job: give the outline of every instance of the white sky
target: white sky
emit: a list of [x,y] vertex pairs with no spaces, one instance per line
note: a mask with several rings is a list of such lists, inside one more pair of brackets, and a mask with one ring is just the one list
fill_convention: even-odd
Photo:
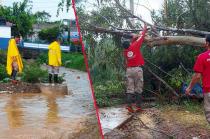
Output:
[[[73,10],[70,6],[70,10],[68,14],[65,9],[64,7],[64,12],[60,13],[59,17],[56,17],[57,11],[57,6],[60,0],[32,0],[33,2],[33,6],[32,10],[34,13],[38,11],[44,11],[49,12],[52,17],[51,16],[51,21],[63,19],[72,19],[76,18],[74,16]],[[151,9],[158,10],[161,8],[164,0],[134,0],[134,4],[137,6],[134,7],[134,11],[136,15],[140,15],[141,16],[147,21],[151,23],[151,19],[150,12],[145,8],[141,6],[136,5],[137,4],[145,5],[147,7]],[[12,3],[15,2],[19,1],[19,2],[24,0],[0,0],[3,5],[8,6],[12,6]],[[88,2],[93,3],[92,1],[96,1],[94,0],[87,0]],[[90,8],[94,6],[87,4],[86,7],[87,5]],[[130,1],[128,0],[127,0],[128,2]]]
[[[156,11],[160,10],[162,7],[164,0],[134,0],[135,5],[136,4],[140,4],[145,6],[149,8],[150,9],[154,9]],[[150,13],[147,9],[141,6],[136,5],[136,7],[134,7],[134,12],[137,16],[138,15],[142,16],[142,18],[150,23],[152,23],[152,21]]]
[[[140,16],[145,20],[150,23],[152,23],[151,14],[150,16],[150,11],[144,7],[139,5],[143,5],[145,6],[151,10],[153,10],[157,11],[161,9],[163,4],[164,0],[134,0],[134,6],[135,4],[134,11],[135,15]],[[95,9],[98,7],[93,5],[93,3],[97,0],[85,0],[88,2],[85,4],[85,8],[89,11],[93,10],[91,9]],[[126,4],[128,9],[130,8],[129,4],[130,0],[126,0]],[[121,2],[123,1],[121,0],[120,0]]]
[[[75,18],[74,13],[72,8],[70,6],[69,12],[67,13],[65,8],[64,7],[64,12],[60,12],[60,14],[57,18],[56,16],[57,12],[57,8],[58,4],[61,0],[32,0],[33,3],[32,4],[33,8],[32,6],[32,12],[34,13],[38,11],[45,11],[49,13],[50,13],[51,17],[50,21],[51,20],[52,21],[64,19],[73,19]],[[8,6],[12,6],[12,3],[15,2],[20,2],[24,0],[0,0],[1,1],[3,5]]]

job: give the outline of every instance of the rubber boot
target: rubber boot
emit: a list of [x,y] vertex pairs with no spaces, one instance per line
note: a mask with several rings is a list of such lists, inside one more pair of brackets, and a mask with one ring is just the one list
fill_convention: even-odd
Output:
[[137,92],[135,93],[136,95],[136,112],[140,112],[143,111],[142,108],[142,94]]
[[10,81],[14,84],[17,84],[16,75],[17,75],[17,71],[16,70],[12,70],[11,78],[12,80]]
[[49,75],[48,80],[49,78],[49,83],[52,83],[52,76],[54,75],[50,74]]
[[133,100],[134,94],[127,93],[126,96],[126,100],[127,104],[126,108],[130,113],[134,113],[134,111],[132,107]]
[[58,83],[58,74],[54,74],[54,83]]

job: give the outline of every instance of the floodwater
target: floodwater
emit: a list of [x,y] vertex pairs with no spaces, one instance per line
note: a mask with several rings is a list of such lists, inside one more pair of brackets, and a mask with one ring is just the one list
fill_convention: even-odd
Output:
[[81,138],[92,139],[96,139],[100,138],[99,130],[96,116],[94,108],[92,103],[92,99],[88,80],[86,73],[73,70],[75,71],[62,68],[61,73],[65,73],[65,77],[69,92],[72,92],[68,95],[60,95],[52,94],[48,95],[44,94],[33,94],[29,93],[23,94],[0,94],[0,139],[62,139]]

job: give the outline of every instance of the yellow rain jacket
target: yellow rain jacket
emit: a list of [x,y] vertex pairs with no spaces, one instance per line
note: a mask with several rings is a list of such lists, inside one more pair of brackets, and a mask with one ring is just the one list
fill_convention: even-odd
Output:
[[16,57],[17,62],[18,66],[18,71],[21,73],[23,69],[23,65],[22,61],[21,56],[19,53],[16,43],[15,39],[10,39],[7,53],[7,68],[6,66],[7,72],[10,76],[12,72],[12,65],[13,61],[12,57]]
[[48,55],[48,59],[49,57],[48,62],[51,67],[52,66],[61,66],[62,62],[61,61],[61,53],[60,44],[57,42],[55,41],[51,43],[48,47],[49,50]]

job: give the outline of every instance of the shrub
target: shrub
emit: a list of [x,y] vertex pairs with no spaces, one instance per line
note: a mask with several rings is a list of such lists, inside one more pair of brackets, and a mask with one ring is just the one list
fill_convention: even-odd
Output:
[[51,42],[55,40],[59,35],[59,27],[57,26],[52,28],[46,29],[44,29],[40,31],[38,35],[41,40],[46,40],[47,42]]
[[[69,68],[75,69],[83,71],[86,71],[85,63],[84,62],[84,58],[83,54],[79,53],[62,53],[62,66]],[[43,53],[37,58],[36,62],[40,64],[46,63],[47,65],[48,63],[48,53],[46,52],[44,53]]]
[[41,82],[42,81],[47,79],[48,73],[46,70],[42,70],[39,65],[35,63],[31,63],[31,64],[26,65],[24,69],[23,75],[22,76],[22,80],[26,82],[33,83]]
[[86,71],[86,67],[84,62],[84,58],[83,54],[79,53],[64,53],[62,54],[62,58],[63,66],[64,66],[68,68],[77,69],[77,70]]
[[171,75],[172,75],[174,76],[169,78],[169,82],[172,87],[176,89],[180,89],[183,82],[190,84],[189,83],[191,79],[191,77],[192,75],[185,72],[187,71],[183,71],[183,69],[179,67],[180,68],[175,68],[168,73]]
[[6,69],[5,65],[0,64],[0,80],[2,80],[6,78],[7,77],[8,77],[6,70]]
[[124,92],[123,94],[124,90],[124,84],[123,82],[115,81],[109,81],[102,83],[94,84],[95,94],[97,101],[98,106],[101,107],[106,107],[115,105],[124,103]]
[[0,58],[1,56],[0,60],[0,64],[5,65],[6,65],[6,61],[7,57],[6,51],[0,50]]
[[124,80],[125,71],[124,66],[124,59],[122,53],[123,50],[116,45],[112,40],[108,39],[104,39],[95,47],[93,48],[89,47],[88,50],[88,57],[90,70],[91,74],[91,78],[93,79],[94,88],[97,101],[99,107],[104,107],[111,106],[124,103],[124,91],[125,93],[124,87],[125,89]]
[[36,60],[36,63],[40,64],[40,65],[45,63],[48,64],[48,53],[47,52],[43,52],[43,54],[42,52]]

